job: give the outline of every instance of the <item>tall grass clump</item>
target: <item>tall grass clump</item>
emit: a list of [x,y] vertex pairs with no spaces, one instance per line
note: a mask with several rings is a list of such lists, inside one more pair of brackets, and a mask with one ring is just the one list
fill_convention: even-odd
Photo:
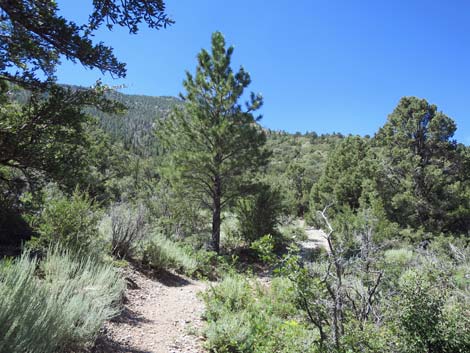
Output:
[[156,270],[167,270],[172,269],[190,276],[194,275],[198,268],[198,263],[184,248],[177,243],[157,233],[152,236],[152,238],[144,245],[143,258],[143,263],[148,265]]
[[92,258],[78,258],[65,251],[50,250],[42,264],[27,251],[18,259],[0,264],[0,353],[18,352],[31,353],[44,353],[67,352],[87,347],[93,343],[102,324],[119,312],[119,305],[124,289],[124,283],[112,266],[97,262]]

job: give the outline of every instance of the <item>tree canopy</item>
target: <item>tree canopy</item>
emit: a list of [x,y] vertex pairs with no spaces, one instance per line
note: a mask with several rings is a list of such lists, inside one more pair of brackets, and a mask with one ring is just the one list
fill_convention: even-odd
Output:
[[126,1],[116,0],[93,0],[94,9],[89,18],[88,23],[78,24],[61,16],[59,12],[59,6],[56,1],[42,0],[7,0],[0,2],[0,78],[24,86],[31,87],[46,82],[54,81],[54,71],[60,60],[60,56],[64,56],[68,60],[79,62],[85,67],[98,69],[102,72],[108,72],[113,76],[124,77],[126,73],[125,64],[119,61],[115,56],[112,49],[101,42],[95,44],[92,39],[95,31],[104,24],[110,29],[115,25],[127,27],[130,33],[137,33],[142,21],[152,28],[165,27],[174,22],[165,13],[165,3],[161,0],[151,0],[142,2],[137,0]]
[[333,150],[318,182],[313,185],[311,193],[310,206],[313,213],[329,204],[333,204],[332,211],[338,211],[345,207],[351,210],[356,211],[363,207],[380,207],[379,212],[390,222],[402,229],[411,229],[418,239],[423,237],[418,234],[467,234],[470,217],[470,205],[468,201],[470,181],[468,174],[468,147],[459,144],[452,138],[457,126],[454,121],[425,100],[414,97],[403,97],[373,139],[366,139],[359,137],[348,137]]
[[462,174],[463,160],[457,144],[453,137],[456,127],[454,121],[425,100],[414,97],[403,97],[389,117],[384,127],[380,129],[374,139],[376,146],[380,147],[380,151],[377,156],[383,163],[377,175],[377,184],[389,215],[390,219],[403,226],[421,227],[428,231],[436,232],[441,231],[465,232],[465,227],[461,228],[461,222],[454,218],[454,211],[463,205],[460,201],[460,195],[465,194],[465,182],[458,176]]
[[341,141],[331,154],[328,160],[323,173],[317,183],[312,187],[311,194],[311,207],[314,212],[322,209],[327,205],[346,206],[352,209],[358,209],[362,192],[364,179],[368,178],[370,174],[368,170],[370,164],[367,164],[366,160],[369,148],[369,141],[357,136],[350,136]]

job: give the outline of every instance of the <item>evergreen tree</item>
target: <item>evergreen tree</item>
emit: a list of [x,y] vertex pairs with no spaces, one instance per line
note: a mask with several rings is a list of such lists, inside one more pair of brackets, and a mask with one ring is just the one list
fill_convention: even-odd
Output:
[[249,245],[266,235],[271,235],[276,242],[279,242],[282,238],[276,228],[279,223],[279,216],[282,210],[282,203],[280,191],[267,184],[260,183],[257,187],[255,193],[238,201],[234,210],[240,225],[239,226],[240,235]]
[[310,196],[310,209],[313,215],[328,205],[333,205],[332,210],[338,210],[345,206],[353,210],[357,210],[360,205],[360,198],[362,194],[364,181],[370,177],[372,165],[367,158],[369,147],[369,140],[356,136],[350,136],[341,141],[328,158],[324,171],[317,183],[313,185]]
[[285,174],[287,178],[290,182],[289,185],[294,199],[295,205],[295,209],[294,211],[296,216],[303,217],[306,209],[308,199],[308,195],[311,187],[312,187],[311,180],[307,174],[306,167],[300,163],[296,161],[292,161],[288,166]]
[[221,33],[217,32],[212,35],[212,54],[203,49],[198,55],[198,64],[195,76],[188,72],[184,85],[187,93],[181,97],[186,103],[183,108],[176,109],[170,118],[163,122],[157,133],[170,151],[170,155],[166,170],[174,185],[183,186],[188,195],[202,204],[212,212],[212,233],[211,244],[214,251],[219,252],[221,217],[221,210],[240,196],[249,192],[253,174],[259,167],[267,163],[268,154],[264,147],[266,135],[256,123],[261,117],[255,118],[252,113],[262,105],[262,96],[251,93],[249,102],[243,107],[238,103],[251,81],[250,76],[242,67],[234,73],[230,65],[234,47],[225,48],[225,40]]
[[[417,228],[421,227],[430,232],[463,232],[461,225],[467,223],[450,215],[457,215],[456,210],[468,207],[460,201],[460,195],[465,181],[462,177],[465,167],[463,155],[459,151],[458,145],[452,138],[456,128],[454,121],[425,100],[414,97],[404,97],[389,117],[387,123],[379,130],[374,140],[375,144],[380,150],[377,155],[381,161],[381,167],[376,177],[376,184],[385,206],[389,219],[405,227]],[[468,212],[458,212],[460,218],[463,214],[468,214]]]

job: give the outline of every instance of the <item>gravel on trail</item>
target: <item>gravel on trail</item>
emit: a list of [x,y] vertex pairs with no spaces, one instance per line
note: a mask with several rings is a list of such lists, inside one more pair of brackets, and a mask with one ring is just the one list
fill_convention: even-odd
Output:
[[155,278],[146,275],[132,268],[127,268],[124,273],[128,286],[124,308],[121,315],[106,324],[101,335],[91,353],[201,353],[206,352],[202,349],[203,339],[199,333],[203,325],[201,317],[204,309],[202,301],[198,298],[197,293],[204,290],[208,286],[203,282],[194,280],[168,272]]

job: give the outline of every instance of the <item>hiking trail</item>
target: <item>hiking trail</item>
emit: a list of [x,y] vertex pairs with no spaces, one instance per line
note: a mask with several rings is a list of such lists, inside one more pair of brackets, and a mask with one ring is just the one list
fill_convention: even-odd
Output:
[[190,279],[168,272],[154,278],[130,268],[123,271],[128,285],[123,312],[116,318],[107,323],[103,330],[103,335],[98,340],[92,351],[94,353],[203,353],[202,342],[199,332],[203,324],[201,317],[204,309],[202,301],[198,298],[197,293],[208,287],[204,282]]

